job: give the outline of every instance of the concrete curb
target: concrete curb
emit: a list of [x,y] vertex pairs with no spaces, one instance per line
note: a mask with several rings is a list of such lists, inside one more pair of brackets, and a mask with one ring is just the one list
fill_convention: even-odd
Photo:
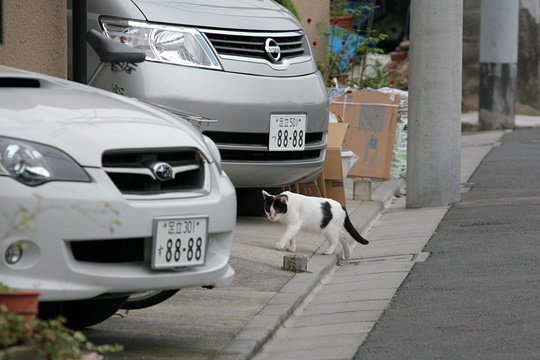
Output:
[[[215,357],[218,360],[247,360],[254,356],[303,302],[313,290],[334,267],[339,259],[338,255],[323,255],[320,247],[307,263],[307,272],[297,274],[279,290],[251,321],[228,343],[219,356]],[[372,201],[363,202],[349,214],[351,220],[360,231],[364,232],[375,222],[392,199],[401,192],[406,183],[403,179],[394,179],[383,183],[372,193]]]

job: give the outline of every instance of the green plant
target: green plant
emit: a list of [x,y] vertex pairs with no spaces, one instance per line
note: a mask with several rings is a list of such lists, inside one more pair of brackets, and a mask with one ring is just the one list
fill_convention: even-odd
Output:
[[337,16],[341,16],[349,14],[346,7],[347,3],[347,0],[331,0],[330,3],[330,16],[333,17]]
[[9,287],[5,284],[1,282],[0,283],[0,292],[3,293],[12,293],[14,290]]
[[123,351],[122,345],[95,345],[87,339],[85,335],[81,332],[68,330],[64,325],[64,319],[60,317],[56,319],[46,320],[42,320],[38,319],[25,323],[23,317],[8,310],[5,305],[0,304],[0,350],[19,345],[26,345],[35,348],[47,359],[53,360],[74,359],[72,360],[81,359],[84,353],[91,352],[96,352],[102,354]]
[[386,40],[387,35],[374,29],[373,22],[378,5],[375,0],[371,0],[363,5],[353,9],[345,9],[346,1],[334,0],[331,3],[331,13],[336,14],[340,12],[345,12],[353,15],[358,25],[355,32],[344,31],[339,26],[339,20],[331,21],[329,29],[325,34],[329,37],[329,44],[328,59],[326,63],[319,63],[319,68],[326,84],[330,86],[337,80],[348,85],[355,85],[361,87],[379,88],[385,86],[392,86],[398,74],[384,66],[380,60],[370,61],[371,56],[384,53],[380,44]]
[[[119,211],[110,204],[106,202],[92,207],[72,206],[67,207],[57,206],[44,206],[45,198],[41,195],[35,192],[35,204],[31,207],[19,204],[16,212],[12,213],[5,213],[1,216],[7,220],[7,224],[2,228],[6,228],[6,231],[0,235],[0,240],[17,233],[29,233],[33,234],[37,231],[35,227],[38,216],[46,212],[56,210],[68,210],[78,212],[90,221],[108,230],[112,234],[117,227],[121,225],[119,215]],[[102,220],[107,217],[106,221]]]

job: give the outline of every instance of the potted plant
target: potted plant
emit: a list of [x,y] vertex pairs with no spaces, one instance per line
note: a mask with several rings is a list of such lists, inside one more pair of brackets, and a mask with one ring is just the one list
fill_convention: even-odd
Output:
[[55,360],[72,359],[96,359],[95,354],[117,352],[124,348],[120,345],[104,345],[96,346],[87,340],[84,334],[78,331],[72,331],[64,326],[64,319],[60,317],[56,319],[45,320],[37,319],[38,299],[41,291],[23,290],[14,290],[0,282],[0,360],[18,359],[39,360],[51,359]]
[[330,5],[330,18],[331,24],[339,26],[348,30],[353,31],[355,26],[355,17],[353,13],[347,8],[347,0],[331,0]]
[[64,320],[60,318],[48,320],[35,319],[28,322],[21,315],[9,310],[5,304],[0,304],[0,360],[19,359],[31,360],[96,359],[101,354],[122,351],[123,347],[119,345],[103,345],[97,346],[88,341],[85,335],[78,331],[72,331],[64,326]]
[[10,311],[20,315],[24,320],[27,323],[35,319],[38,311],[38,298],[41,292],[36,290],[16,290],[12,289],[0,282],[0,305],[4,304]]

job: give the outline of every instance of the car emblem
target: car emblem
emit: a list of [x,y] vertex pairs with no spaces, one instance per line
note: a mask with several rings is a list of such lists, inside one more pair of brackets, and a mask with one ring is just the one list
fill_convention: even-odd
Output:
[[278,44],[274,39],[268,38],[265,43],[265,51],[268,56],[268,57],[272,62],[277,63],[279,60],[281,56],[281,50]]
[[168,181],[173,180],[174,177],[173,170],[172,166],[167,163],[162,162],[158,162],[151,165],[150,168],[153,173],[158,180],[163,181]]

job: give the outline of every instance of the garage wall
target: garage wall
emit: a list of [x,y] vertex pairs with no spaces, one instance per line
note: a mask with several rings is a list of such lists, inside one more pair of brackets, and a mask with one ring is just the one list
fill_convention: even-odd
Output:
[[0,64],[6,65],[64,78],[67,76],[67,35],[66,0],[0,0],[2,7],[2,42],[0,46]]

